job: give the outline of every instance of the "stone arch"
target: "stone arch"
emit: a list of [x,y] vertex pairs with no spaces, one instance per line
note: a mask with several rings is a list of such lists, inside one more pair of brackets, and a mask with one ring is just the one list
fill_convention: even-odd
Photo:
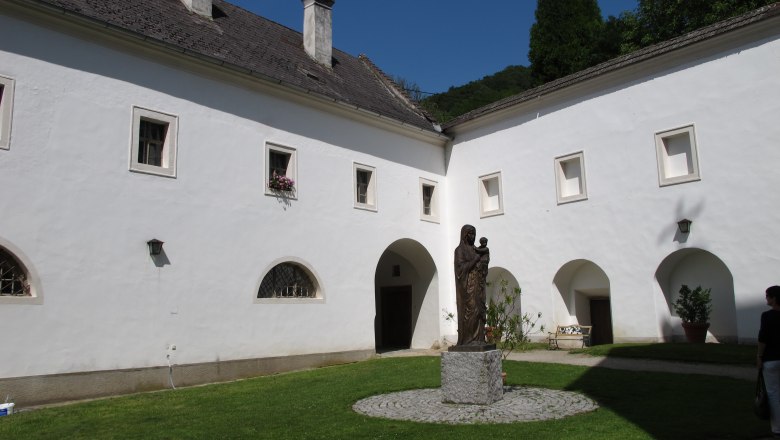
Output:
[[[487,300],[494,299],[498,299],[500,290],[500,280],[507,280],[507,287],[510,291],[515,288],[520,288],[519,283],[512,273],[507,269],[500,267],[492,267],[488,269],[487,281],[488,285],[487,290]],[[520,314],[520,309],[516,311]]]
[[592,344],[609,343],[613,342],[610,291],[610,281],[606,274],[597,264],[585,259],[571,260],[562,266],[555,275],[553,281],[553,318],[556,325],[567,325],[571,324],[592,325]]
[[381,255],[377,263],[375,277],[375,341],[377,350],[412,348],[430,348],[439,338],[438,305],[438,275],[436,265],[427,249],[416,240],[405,238],[391,243]]
[[712,303],[711,324],[707,338],[708,342],[737,342],[737,324],[733,277],[730,270],[720,258],[710,252],[696,248],[688,248],[675,251],[666,257],[659,265],[655,273],[655,280],[666,307],[658,312],[662,314],[660,318],[661,332],[665,340],[684,340],[680,319],[674,313],[673,302],[677,297],[680,287],[685,283],[692,289],[700,285],[704,288],[711,288]]

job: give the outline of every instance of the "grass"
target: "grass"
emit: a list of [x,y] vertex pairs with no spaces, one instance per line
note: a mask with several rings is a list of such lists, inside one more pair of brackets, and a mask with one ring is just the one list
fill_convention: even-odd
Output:
[[711,363],[718,364],[755,365],[756,345],[721,344],[665,343],[649,343],[647,344],[609,344],[571,350],[570,353],[582,353],[597,356],[650,359],[689,362]]
[[351,404],[367,396],[407,389],[436,387],[440,386],[440,366],[438,357],[413,357],[377,359],[359,363],[220,384],[121,397],[25,412],[0,419],[0,439],[227,439],[250,438],[273,439],[468,439],[479,438],[502,439],[531,438],[536,439],[646,439],[657,438],[720,439],[755,438],[768,431],[767,423],[757,419],[751,412],[753,384],[747,381],[711,376],[621,371],[599,368],[508,361],[504,363],[509,385],[528,385],[580,392],[597,401],[601,407],[596,411],[559,420],[496,425],[450,425],[407,422],[366,417],[352,412]]

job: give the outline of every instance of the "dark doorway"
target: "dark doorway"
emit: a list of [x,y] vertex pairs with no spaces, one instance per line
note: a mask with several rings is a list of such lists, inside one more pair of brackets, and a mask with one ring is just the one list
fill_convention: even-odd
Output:
[[380,291],[380,313],[381,327],[380,349],[406,349],[410,347],[411,343],[412,330],[411,326],[412,318],[412,286],[395,286],[393,287],[383,287]]
[[611,307],[609,298],[590,299],[590,309],[592,329],[591,334],[591,345],[608,344],[613,343],[613,339],[611,319]]

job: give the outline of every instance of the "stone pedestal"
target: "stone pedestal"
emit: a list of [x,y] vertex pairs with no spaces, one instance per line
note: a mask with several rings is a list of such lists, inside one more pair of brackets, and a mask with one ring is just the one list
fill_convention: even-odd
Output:
[[450,403],[474,404],[487,405],[503,399],[503,388],[501,374],[501,354],[497,349],[483,352],[442,352],[441,367],[441,387],[444,403]]

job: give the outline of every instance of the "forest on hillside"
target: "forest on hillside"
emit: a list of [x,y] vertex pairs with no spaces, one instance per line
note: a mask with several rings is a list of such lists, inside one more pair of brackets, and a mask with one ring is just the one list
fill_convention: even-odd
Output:
[[423,97],[418,85],[399,78],[395,79],[433,118],[442,123],[480,107],[622,55],[672,38],[731,17],[736,16],[775,2],[777,0],[639,0],[636,9],[603,19],[597,0],[537,0],[535,22],[530,31],[529,66],[509,66],[499,72],[457,87],[450,87],[447,92]]

